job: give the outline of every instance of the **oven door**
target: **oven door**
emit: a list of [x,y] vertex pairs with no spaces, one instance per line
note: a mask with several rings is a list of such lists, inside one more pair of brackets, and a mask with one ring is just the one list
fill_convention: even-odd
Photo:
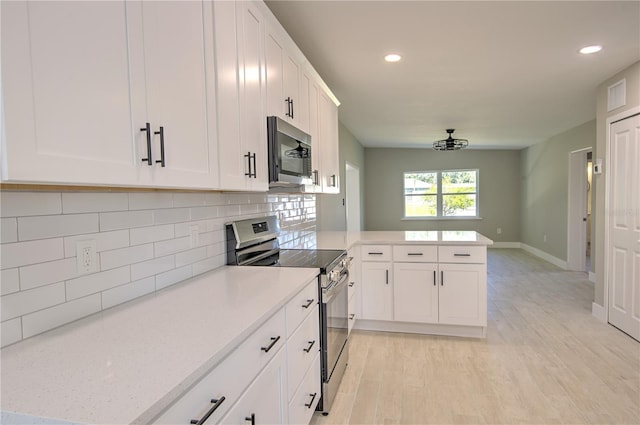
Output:
[[346,344],[348,335],[348,288],[349,274],[346,270],[342,275],[340,281],[326,288],[322,288],[322,304],[321,313],[323,368],[323,381],[328,382],[331,378],[341,353]]

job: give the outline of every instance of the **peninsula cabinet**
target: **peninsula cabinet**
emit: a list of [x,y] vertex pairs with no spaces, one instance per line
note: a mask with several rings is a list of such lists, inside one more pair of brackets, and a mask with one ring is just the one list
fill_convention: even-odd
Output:
[[2,86],[4,123],[2,180],[16,182],[200,188],[217,187],[217,152],[214,80],[212,6],[210,2],[8,2],[2,4]]
[[362,245],[361,286],[362,320],[355,325],[360,329],[484,337],[486,333],[487,313],[486,246],[444,246],[411,244],[407,245]]
[[265,112],[264,47],[264,18],[262,13],[253,2],[245,2],[215,1],[214,6],[216,51],[218,110],[219,160],[220,185],[222,189],[235,190],[264,191],[268,190],[266,118]]

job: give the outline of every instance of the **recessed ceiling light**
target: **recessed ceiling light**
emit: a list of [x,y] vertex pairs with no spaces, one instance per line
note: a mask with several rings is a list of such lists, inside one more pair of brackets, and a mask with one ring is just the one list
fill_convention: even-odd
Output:
[[388,54],[383,58],[388,62],[397,62],[401,60],[401,56],[398,54]]
[[587,46],[580,49],[579,52],[586,55],[588,54],[592,54],[600,51],[601,49],[602,51],[602,46],[598,45],[594,45],[590,46]]

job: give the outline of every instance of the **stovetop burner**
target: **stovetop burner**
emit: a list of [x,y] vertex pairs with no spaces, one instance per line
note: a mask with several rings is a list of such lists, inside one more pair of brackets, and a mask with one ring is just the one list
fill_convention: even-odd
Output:
[[300,267],[317,268],[321,269],[321,273],[325,273],[327,270],[331,270],[345,253],[344,251],[338,250],[319,250],[297,249],[281,249],[280,251],[277,265],[285,267]]

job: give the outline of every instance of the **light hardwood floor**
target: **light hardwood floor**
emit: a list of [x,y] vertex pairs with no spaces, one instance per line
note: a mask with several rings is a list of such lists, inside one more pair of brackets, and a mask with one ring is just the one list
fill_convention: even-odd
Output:
[[330,414],[325,417],[315,413],[311,424],[640,424],[640,343],[609,325],[601,323],[591,315],[593,284],[589,282],[586,273],[566,271],[517,249],[490,249],[488,256],[488,330],[486,340],[478,339],[356,331],[352,332],[349,364]]

